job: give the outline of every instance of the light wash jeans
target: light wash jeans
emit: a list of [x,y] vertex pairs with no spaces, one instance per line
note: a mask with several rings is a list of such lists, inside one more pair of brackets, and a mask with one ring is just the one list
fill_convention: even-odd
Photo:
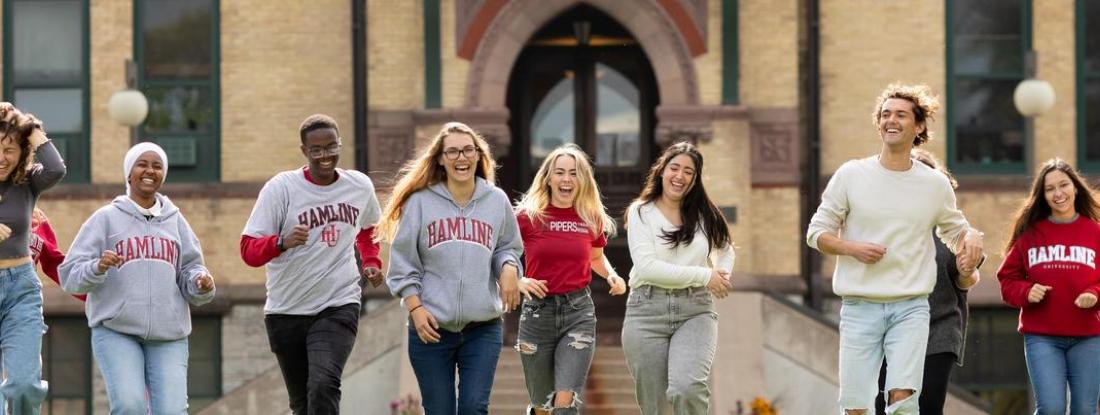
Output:
[[914,395],[886,407],[886,414],[919,415],[919,396],[922,383],[930,318],[927,296],[920,296],[911,299],[884,303],[848,297],[843,299],[840,315],[839,381],[840,385],[839,402],[841,415],[847,409],[865,409],[870,413],[874,413],[875,399],[878,393],[878,378],[884,356],[887,363],[886,390],[912,390]]
[[0,270],[0,352],[6,377],[0,387],[0,413],[8,403],[11,415],[31,415],[39,413],[39,408],[47,393],[47,383],[41,379],[41,351],[42,337],[47,328],[43,321],[41,285],[32,263]]
[[1098,396],[1100,392],[1100,336],[1074,337],[1025,334],[1025,355],[1030,379],[1033,386],[1036,400],[1035,414],[1040,415],[1054,414],[1063,415],[1067,413],[1066,391],[1068,382],[1070,395],[1069,415],[1096,415]]
[[147,413],[158,415],[168,415],[187,414],[188,407],[187,394],[188,338],[171,341],[159,341],[143,340],[138,337],[120,333],[102,326],[92,327],[92,347],[95,359],[106,385],[110,415],[143,415]]
[[[524,300],[520,317],[518,338],[516,348],[519,351],[529,397],[530,406],[549,411],[556,415],[571,415],[580,413],[579,406],[590,366],[595,353],[595,329],[596,321],[594,306],[589,287],[569,293],[549,296],[542,299],[532,298]],[[571,391],[575,394],[572,404],[567,407],[553,408],[554,393],[558,391]]]
[[622,332],[622,344],[629,370],[635,381],[637,401],[644,415],[659,415],[666,403],[670,403],[677,415],[709,415],[709,376],[716,348],[718,316],[714,309],[714,298],[705,287],[667,289],[646,285],[631,290],[627,303]]

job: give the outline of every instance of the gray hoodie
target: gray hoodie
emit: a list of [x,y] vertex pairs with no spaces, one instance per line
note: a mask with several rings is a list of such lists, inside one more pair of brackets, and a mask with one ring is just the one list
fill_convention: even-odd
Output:
[[391,247],[387,283],[392,293],[403,298],[418,294],[424,306],[437,320],[441,328],[454,332],[461,331],[468,323],[487,321],[498,317],[503,313],[498,284],[501,269],[508,261],[520,268],[520,257],[523,247],[514,213],[505,192],[477,177],[473,196],[465,207],[459,207],[443,183],[438,183],[411,195],[403,207],[400,222]]
[[[209,272],[204,265],[201,247],[190,226],[177,207],[166,197],[157,193],[162,208],[161,215],[147,219],[125,195],[116,197],[113,202],[99,209],[83,224],[59,270],[63,290],[74,294],[87,293],[86,314],[90,327],[103,326],[118,332],[150,340],[179,340],[191,333],[190,311],[187,303],[201,305],[213,300],[215,290],[200,294],[196,283],[197,277]],[[110,267],[105,274],[97,274],[97,265],[104,249],[115,251],[124,261],[117,267]]]

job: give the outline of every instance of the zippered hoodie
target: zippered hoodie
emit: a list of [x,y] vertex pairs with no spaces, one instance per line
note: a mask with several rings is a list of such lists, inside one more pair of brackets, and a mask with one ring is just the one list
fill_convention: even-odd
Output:
[[[195,280],[208,271],[204,264],[200,243],[178,208],[166,197],[158,193],[157,197],[162,206],[161,215],[147,219],[125,195],[116,197],[113,202],[97,210],[81,227],[59,271],[63,290],[76,294],[88,293],[85,309],[89,327],[103,326],[118,332],[150,340],[179,340],[191,334],[191,322],[188,304],[201,305],[212,301],[216,290],[201,294]],[[110,267],[105,274],[97,274],[97,265],[104,250],[113,250],[123,261],[118,267]]]
[[468,323],[487,321],[501,316],[502,308],[498,284],[501,269],[506,262],[514,263],[522,276],[520,257],[523,247],[516,219],[506,194],[500,189],[477,177],[473,196],[465,207],[460,207],[454,200],[443,182],[413,193],[405,203],[391,249],[387,283],[392,293],[403,298],[418,294],[423,305],[437,320],[441,328],[454,332],[461,331]]

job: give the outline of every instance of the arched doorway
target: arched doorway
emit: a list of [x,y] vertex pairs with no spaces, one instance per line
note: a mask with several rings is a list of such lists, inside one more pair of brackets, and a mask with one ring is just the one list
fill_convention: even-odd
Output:
[[[511,152],[501,161],[500,184],[516,197],[529,186],[535,172],[547,154],[561,144],[576,143],[591,157],[604,200],[612,216],[619,218],[627,205],[639,193],[647,171],[658,149],[654,141],[655,109],[659,102],[656,81],[648,58],[632,34],[612,18],[591,6],[579,5],[564,12],[546,24],[530,38],[517,59],[508,82],[507,103],[510,114]],[[593,288],[601,330],[600,341],[616,343],[626,298],[609,296],[603,279],[595,278]],[[631,265],[625,237],[612,239],[604,251],[620,274],[626,277]]]

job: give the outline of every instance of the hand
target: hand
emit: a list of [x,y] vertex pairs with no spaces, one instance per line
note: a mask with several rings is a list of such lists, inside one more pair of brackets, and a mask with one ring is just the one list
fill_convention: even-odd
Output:
[[870,265],[874,264],[882,259],[886,252],[886,248],[880,245],[872,243],[850,241],[846,243],[846,250],[845,255],[853,257],[862,263]]
[[721,299],[727,296],[732,286],[728,278],[728,274],[723,271],[716,270],[712,270],[711,276],[707,284],[708,289],[716,298]]
[[970,255],[963,255],[961,254],[956,256],[956,267],[959,272],[960,277],[968,277],[972,275],[975,270],[975,263],[973,259]]
[[1042,285],[1037,283],[1033,285],[1028,294],[1028,299],[1027,297],[1029,303],[1037,303],[1041,302],[1044,298],[1046,293],[1053,288],[1050,286]]
[[309,235],[309,228],[304,225],[296,225],[283,237],[282,244],[285,251],[295,247],[303,245],[308,241]]
[[503,306],[503,311],[506,313],[518,308],[520,301],[518,285],[518,270],[516,266],[512,264],[504,264],[500,278],[500,294]]
[[547,281],[524,277],[519,279],[518,284],[518,290],[525,298],[529,299],[533,296],[540,299],[544,298],[548,292]]
[[32,212],[31,221],[31,229],[36,229],[42,223],[47,221],[48,219],[45,213],[40,209],[36,207]]
[[10,123],[22,113],[17,109],[9,102],[0,102],[0,121],[6,122]]
[[969,256],[969,263],[975,266],[979,263],[983,255],[983,233],[973,228],[968,228],[961,242],[961,248],[959,251],[959,256]]
[[120,256],[113,251],[109,250],[105,250],[101,255],[100,261],[97,266],[97,274],[102,274],[107,272],[108,268],[117,266],[121,264],[122,260]]
[[624,279],[617,275],[611,275],[607,277],[607,281],[610,286],[609,293],[614,296],[624,294],[626,291],[626,284]]
[[0,242],[4,241],[10,237],[12,232],[11,228],[4,224],[0,223]]
[[417,306],[410,314],[414,326],[421,341],[425,343],[437,343],[442,339],[438,331],[439,326],[435,317],[423,306]]
[[1085,309],[1090,308],[1096,305],[1098,299],[1096,295],[1087,292],[1079,295],[1076,299],[1074,303],[1077,307]]
[[381,285],[384,281],[384,275],[382,271],[378,268],[374,267],[366,267],[361,270],[361,277],[366,279],[370,283],[372,287],[377,287]]
[[207,293],[214,289],[215,286],[214,279],[211,275],[204,273],[197,278],[196,281],[197,288],[199,289],[200,293]]

